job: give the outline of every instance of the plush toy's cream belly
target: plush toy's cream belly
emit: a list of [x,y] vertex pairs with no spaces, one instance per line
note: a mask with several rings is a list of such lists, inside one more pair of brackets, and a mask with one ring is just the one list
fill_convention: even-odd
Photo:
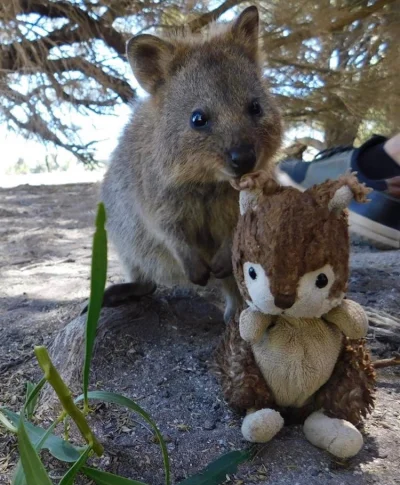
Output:
[[285,319],[279,316],[277,322],[271,329],[268,329],[263,339],[252,347],[256,361],[262,372],[266,381],[273,393],[278,406],[286,406],[301,407],[309,397],[319,389],[331,376],[342,346],[342,333],[337,327],[318,318],[312,319]]

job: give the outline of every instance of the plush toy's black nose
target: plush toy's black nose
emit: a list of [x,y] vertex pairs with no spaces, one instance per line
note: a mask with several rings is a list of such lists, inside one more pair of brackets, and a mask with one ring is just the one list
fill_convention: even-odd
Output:
[[279,308],[285,310],[283,309],[288,309],[292,307],[295,302],[296,296],[295,294],[288,294],[290,295],[284,294],[279,294],[275,296],[274,301],[275,305]]
[[247,144],[243,144],[238,146],[231,149],[228,153],[229,159],[229,163],[236,175],[240,176],[245,174],[251,171],[254,167],[256,163],[256,154],[253,145]]

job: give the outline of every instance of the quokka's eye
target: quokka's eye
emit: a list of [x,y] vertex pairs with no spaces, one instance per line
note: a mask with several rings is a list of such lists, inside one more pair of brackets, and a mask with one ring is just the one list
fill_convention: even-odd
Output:
[[257,100],[253,100],[249,105],[249,108],[248,108],[250,116],[261,116],[263,113],[262,108],[260,104]]
[[205,127],[209,124],[209,120],[207,116],[203,111],[199,110],[195,110],[191,115],[191,124],[192,128],[196,129],[200,129]]
[[321,289],[327,286],[328,282],[328,280],[327,276],[323,273],[322,273],[318,275],[315,283],[317,287]]
[[250,278],[254,280],[257,278],[257,274],[254,268],[252,267],[250,267],[248,271]]

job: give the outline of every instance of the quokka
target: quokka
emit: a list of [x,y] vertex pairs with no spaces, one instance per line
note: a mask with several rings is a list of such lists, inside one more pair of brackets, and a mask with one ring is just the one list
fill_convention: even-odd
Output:
[[107,211],[109,236],[117,251],[126,275],[127,284],[111,286],[106,292],[104,305],[116,299],[147,294],[155,290],[156,284],[175,285],[206,285],[211,277],[219,279],[226,296],[225,320],[229,319],[240,302],[240,296],[232,275],[231,250],[233,233],[238,219],[238,193],[229,182],[255,170],[268,170],[281,141],[281,121],[277,107],[263,78],[259,38],[259,15],[256,7],[249,7],[229,25],[213,25],[206,33],[198,34],[179,33],[163,38],[145,34],[134,37],[127,43],[127,56],[137,81],[150,95],[138,102],[113,154],[102,188],[102,197]]

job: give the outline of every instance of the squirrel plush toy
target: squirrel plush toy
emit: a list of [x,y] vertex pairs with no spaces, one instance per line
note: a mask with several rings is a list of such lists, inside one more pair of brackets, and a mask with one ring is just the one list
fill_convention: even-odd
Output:
[[369,190],[351,174],[312,187],[303,192],[291,187],[282,187],[272,180],[264,179],[257,174],[250,174],[241,180],[240,204],[241,214],[235,234],[233,250],[233,265],[236,279],[243,297],[248,306],[228,325],[225,336],[217,350],[214,369],[221,382],[225,399],[233,408],[246,414],[242,426],[242,433],[246,440],[253,442],[266,442],[272,439],[286,422],[304,422],[305,437],[313,444],[341,458],[348,458],[358,453],[363,443],[362,435],[356,427],[374,407],[375,372],[363,339],[367,335],[368,319],[361,305],[345,298],[349,271],[349,243],[347,206],[353,198],[364,203]]

